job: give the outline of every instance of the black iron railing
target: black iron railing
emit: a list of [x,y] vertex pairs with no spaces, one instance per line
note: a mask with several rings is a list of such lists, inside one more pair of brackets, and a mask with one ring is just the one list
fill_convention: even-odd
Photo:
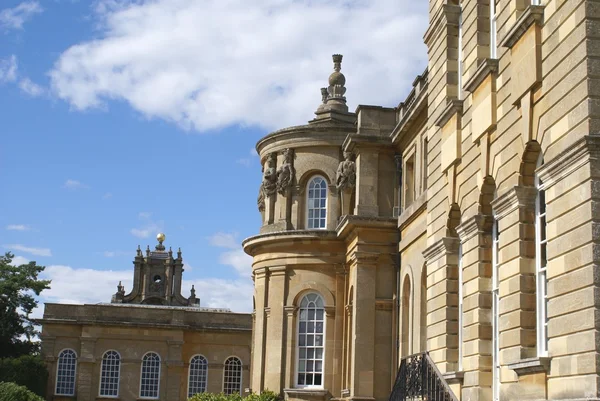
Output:
[[402,359],[401,363],[389,401],[450,401],[458,401],[456,397],[444,379],[427,352],[415,354]]

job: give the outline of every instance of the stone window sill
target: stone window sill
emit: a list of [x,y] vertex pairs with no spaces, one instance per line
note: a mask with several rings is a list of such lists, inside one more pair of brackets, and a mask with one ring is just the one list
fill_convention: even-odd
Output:
[[448,103],[442,113],[439,117],[435,122],[435,126],[442,127],[456,114],[462,114],[463,110],[463,100],[453,99],[448,102]]
[[505,47],[512,48],[529,28],[532,24],[536,23],[542,26],[544,18],[544,10],[545,6],[541,5],[529,5],[527,8],[516,22],[514,26],[509,30],[500,44],[501,47]]
[[507,365],[507,369],[508,368],[515,371],[519,376],[528,374],[544,372],[548,372],[550,367],[550,357],[536,357],[534,358],[529,358],[518,361]]
[[402,228],[409,223],[413,221],[412,217],[419,211],[427,207],[427,189],[422,194],[404,209],[398,218],[398,227]]
[[463,382],[464,376],[464,372],[462,371],[455,371],[453,372],[449,372],[442,374],[443,378],[445,379],[448,384],[460,384]]

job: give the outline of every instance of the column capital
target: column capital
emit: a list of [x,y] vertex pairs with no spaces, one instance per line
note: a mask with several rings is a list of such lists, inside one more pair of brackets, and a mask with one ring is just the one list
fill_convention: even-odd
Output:
[[479,214],[467,219],[459,225],[458,225],[456,229],[460,239],[461,243],[463,243],[467,241],[476,235],[484,233],[491,233],[493,224],[493,216]]
[[433,261],[441,257],[442,255],[458,253],[458,249],[460,241],[459,238],[453,237],[444,237],[425,249],[423,255],[427,263],[428,262]]
[[376,266],[380,256],[380,253],[373,252],[355,251],[350,258],[350,263],[364,266],[369,265]]
[[295,316],[299,308],[297,306],[293,306],[284,306],[284,312],[289,316],[287,317],[291,317]]
[[258,279],[265,279],[268,271],[266,267],[262,267],[260,268],[255,268],[253,271],[253,276],[255,280]]
[[277,266],[275,267],[271,267],[267,268],[270,277],[286,276],[287,268],[286,266]]
[[531,209],[535,208],[535,200],[537,196],[537,189],[533,187],[519,186],[514,186],[491,202],[495,219],[499,220],[520,208]]

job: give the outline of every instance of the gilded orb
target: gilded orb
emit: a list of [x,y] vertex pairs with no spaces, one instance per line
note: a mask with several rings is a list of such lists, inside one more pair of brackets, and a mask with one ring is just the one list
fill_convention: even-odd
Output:
[[162,244],[162,241],[163,243],[166,237],[164,233],[158,233],[156,239],[157,237],[158,242]]

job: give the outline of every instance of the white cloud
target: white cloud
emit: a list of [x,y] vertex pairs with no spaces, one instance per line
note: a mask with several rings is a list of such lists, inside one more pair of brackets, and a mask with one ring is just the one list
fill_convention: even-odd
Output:
[[229,233],[219,232],[214,234],[208,238],[210,245],[217,247],[235,249],[241,247],[240,242],[237,238],[238,234],[236,233]]
[[107,200],[112,198],[112,193],[108,192],[106,193],[102,196],[103,201],[104,200]]
[[105,251],[101,254],[106,257],[109,258],[131,255],[133,258],[134,252],[120,251]]
[[20,266],[24,264],[28,264],[30,261],[30,260],[24,257],[20,256],[14,256],[11,263],[14,266]]
[[187,129],[202,131],[239,124],[273,128],[299,124],[311,118],[321,100],[320,87],[326,86],[327,78],[332,71],[331,53],[345,54],[342,70],[347,78],[347,96],[351,111],[358,103],[396,106],[405,96],[413,80],[427,66],[426,51],[422,38],[427,25],[427,2],[410,0],[332,0],[319,2],[310,0],[287,1],[275,0],[209,0],[198,2],[183,0],[146,1],[100,1],[96,15],[101,22],[98,38],[73,45],[60,56],[50,73],[53,91],[77,110],[105,107],[108,100],[122,100],[147,117],[164,119]]
[[212,278],[198,280],[183,280],[182,287],[182,292],[184,297],[189,296],[189,292],[192,284],[194,285],[196,291],[196,295],[200,300],[201,307],[224,308],[228,308],[235,312],[252,312],[252,307],[253,285],[251,279],[227,280]]
[[138,218],[143,219],[148,219],[150,218],[152,214],[149,212],[141,212],[138,214]]
[[32,97],[38,97],[44,94],[45,93],[45,89],[41,86],[35,83],[28,78],[24,78],[19,81],[19,88],[28,95]]
[[[116,292],[118,282],[121,281],[127,294],[132,290],[132,279],[133,275],[131,270],[99,270],[73,267],[61,265],[52,265],[47,267],[41,275],[42,279],[51,279],[50,289],[42,292],[42,301],[73,304],[110,302],[112,295]],[[196,296],[201,299],[201,307],[229,308],[233,311],[240,312],[249,312],[252,308],[252,299],[253,287],[250,279],[233,281],[213,278],[193,280],[184,280],[182,284],[182,296],[187,297],[193,283],[196,290]],[[36,311],[34,315],[40,316],[42,311]]]
[[48,256],[46,257],[52,256],[50,248],[39,248],[29,247],[19,244],[7,244],[2,246],[12,252],[15,251],[19,251],[30,254],[38,256]]
[[162,231],[163,224],[161,220],[160,222],[155,222],[151,220],[152,213],[148,212],[140,212],[138,215],[138,219],[144,222],[143,226],[136,228],[132,228],[130,231],[133,236],[140,238],[147,238],[158,233]]
[[22,29],[24,23],[34,15],[41,13],[43,10],[38,1],[25,1],[16,6],[16,7],[4,9],[0,11],[0,27],[5,30],[12,29]]
[[17,70],[18,68],[17,63],[17,59],[15,55],[11,55],[8,59],[0,59],[0,84],[3,83],[14,82],[17,78]]
[[67,179],[65,183],[63,184],[63,188],[74,190],[79,189],[88,189],[89,187],[88,185],[84,184],[79,181],[71,179]]
[[10,224],[6,226],[6,230],[17,231],[27,231],[31,230],[31,227],[27,225],[21,224]]
[[220,254],[219,259],[219,264],[226,265],[233,267],[241,276],[249,277],[251,273],[252,258],[244,252],[241,247],[241,243],[238,239],[238,233],[229,233],[219,232],[208,238],[210,245],[220,248],[225,248],[229,250]]

